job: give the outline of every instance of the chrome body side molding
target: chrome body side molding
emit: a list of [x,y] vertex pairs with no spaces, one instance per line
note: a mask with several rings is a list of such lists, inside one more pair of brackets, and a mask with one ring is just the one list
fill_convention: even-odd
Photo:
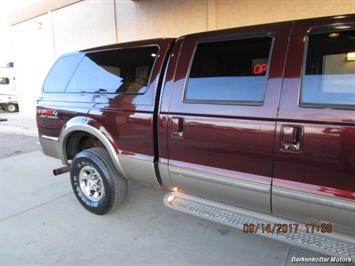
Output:
[[298,190],[288,189],[289,188],[275,187],[274,185],[273,190],[273,195],[287,198],[295,200],[306,201],[311,203],[318,204],[344,210],[351,211],[355,213],[355,202],[353,201],[340,199],[340,198],[322,196],[322,195],[312,193],[304,192]]
[[59,138],[43,135],[39,135],[39,141],[42,152],[46,155],[51,157],[58,158],[59,158],[58,152],[59,142]]
[[44,139],[58,142],[59,140],[59,138],[57,137],[50,136],[44,135],[40,135],[40,138]]
[[325,221],[333,223],[336,231],[355,236],[355,201],[342,199],[341,198],[331,197],[313,193],[275,186],[272,187],[272,206],[273,214],[279,216],[286,217],[307,223],[321,223]]
[[193,178],[208,182],[213,182],[217,184],[225,185],[229,186],[236,187],[243,189],[251,190],[266,193],[268,193],[270,190],[268,185],[258,183],[258,185],[254,182],[237,179],[233,179],[228,177],[210,174],[211,173],[206,173],[196,172],[190,169],[185,169],[178,167],[174,166],[170,166],[170,170],[172,174],[189,176]]
[[270,202],[271,178],[256,176],[250,174],[240,173],[233,171],[225,170],[209,167],[204,167],[202,168],[196,165],[182,166],[170,163],[169,161],[169,173],[172,186],[177,187],[182,191],[192,195],[195,195],[240,207],[257,210],[262,212],[271,213]]
[[121,163],[126,174],[128,179],[133,179],[137,180],[142,183],[160,187],[160,185],[156,177],[154,165],[154,157],[152,156],[141,155],[135,154],[134,156],[128,155],[120,155],[118,156]]

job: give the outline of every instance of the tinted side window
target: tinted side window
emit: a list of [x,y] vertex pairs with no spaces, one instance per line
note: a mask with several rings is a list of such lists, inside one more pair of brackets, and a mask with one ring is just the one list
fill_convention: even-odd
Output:
[[309,36],[308,47],[308,51],[306,61],[306,67],[302,82],[301,99],[301,105],[313,105],[326,106],[330,105],[343,106],[355,106],[355,31],[346,31],[342,32],[334,32]]
[[79,63],[83,56],[82,54],[78,54],[74,55],[68,55],[60,57],[55,63],[47,76],[43,86],[43,92],[64,92],[67,85],[72,75]]
[[9,78],[4,77],[0,77],[0,84],[2,85],[6,85],[10,83],[10,82]]
[[100,52],[95,52],[86,54],[75,73],[67,89],[67,92],[93,92],[116,93],[144,93],[148,84],[151,71],[158,52],[158,47],[145,47],[141,48],[119,49]]
[[195,54],[185,95],[185,101],[201,101],[227,103],[238,103],[255,104],[262,103],[264,99],[265,89],[267,78],[268,62],[272,40],[270,37],[259,38],[235,40],[212,43],[203,43],[198,45]]

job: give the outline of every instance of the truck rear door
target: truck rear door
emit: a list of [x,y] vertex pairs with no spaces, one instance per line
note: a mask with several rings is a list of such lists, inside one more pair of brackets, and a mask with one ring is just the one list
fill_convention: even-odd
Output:
[[168,131],[169,171],[171,186],[175,186],[184,192],[244,207],[270,212],[270,191],[272,176],[272,161],[276,116],[290,24],[286,23],[252,27],[191,35],[180,40],[181,50],[173,56],[179,56],[175,70],[168,70],[175,73],[173,80],[166,79],[172,92],[169,110],[162,109],[160,115],[161,121],[167,120]]
[[355,79],[355,62],[353,57],[355,50],[355,36],[354,17],[339,16],[332,19],[323,19],[295,22],[291,38],[276,129],[274,175],[272,193],[272,210],[275,215],[289,216],[307,223],[321,223],[325,221],[335,223],[336,230],[354,233],[355,217]]

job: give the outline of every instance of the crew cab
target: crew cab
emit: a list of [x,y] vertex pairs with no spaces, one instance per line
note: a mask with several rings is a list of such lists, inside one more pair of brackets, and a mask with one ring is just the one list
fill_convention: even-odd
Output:
[[156,39],[110,45],[62,55],[49,72],[43,86],[43,93],[38,100],[37,117],[40,143],[45,154],[61,159],[63,166],[54,170],[55,175],[69,171],[73,190],[80,203],[90,212],[103,215],[124,202],[127,194],[128,180],[132,179],[167,190],[163,202],[170,208],[221,223],[252,233],[311,249],[330,255],[355,257],[355,15],[339,16],[284,22],[192,34],[175,39]]

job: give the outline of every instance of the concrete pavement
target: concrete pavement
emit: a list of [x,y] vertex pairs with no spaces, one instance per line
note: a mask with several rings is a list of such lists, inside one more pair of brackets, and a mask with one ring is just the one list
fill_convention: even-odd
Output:
[[4,133],[0,133],[0,146],[1,150],[0,155],[0,159],[5,158],[23,153],[31,152],[32,151],[39,150],[38,140],[36,137],[20,135],[16,134]]
[[15,134],[19,134],[29,136],[37,137],[38,134],[36,125],[35,116],[30,117],[22,115],[21,113],[8,113],[1,111],[0,112],[0,118],[4,118],[8,120],[0,123],[0,132],[4,133]]
[[11,157],[0,159],[0,266],[33,265],[55,266],[60,265],[98,265],[257,265],[291,265],[291,256],[320,256],[314,253],[293,248],[284,244],[252,235],[221,225],[173,211],[165,207],[162,202],[164,191],[141,185],[135,182],[129,182],[129,192],[127,201],[117,210],[105,216],[96,216],[86,211],[78,202],[71,190],[68,174],[53,177],[50,170],[60,165],[59,161],[43,156],[39,150]]
[[71,191],[68,175],[54,177],[49,170],[58,165],[57,161],[43,156],[40,151],[29,153],[1,160],[0,207],[0,265],[236,265],[240,263],[250,265],[284,265],[289,247],[280,243],[249,236],[230,228],[168,210],[162,203],[163,191],[140,185],[134,182],[130,182],[129,196],[125,204],[115,212],[105,216],[98,216],[91,214],[82,208]]

